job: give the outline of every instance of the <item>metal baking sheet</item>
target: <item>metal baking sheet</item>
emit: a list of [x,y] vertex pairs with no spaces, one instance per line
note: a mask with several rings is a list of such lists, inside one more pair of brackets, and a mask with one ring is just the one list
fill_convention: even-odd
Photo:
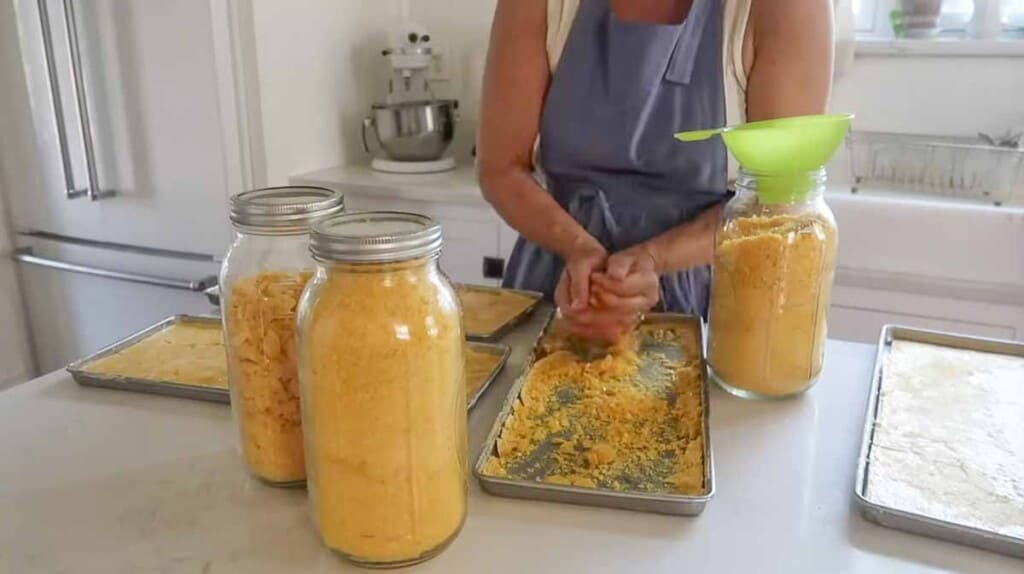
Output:
[[[702,365],[701,374],[701,388],[704,476],[705,492],[701,495],[688,495],[664,493],[625,492],[603,489],[551,484],[535,481],[487,476],[482,470],[488,458],[496,452],[498,437],[526,380],[526,376],[536,359],[539,346],[550,328],[554,319],[554,314],[539,336],[521,374],[511,389],[485,442],[481,453],[474,466],[474,474],[484,490],[492,494],[509,497],[622,509],[662,514],[696,516],[700,514],[714,494],[715,488],[714,469],[709,420],[708,385],[703,345],[697,344]],[[698,333],[698,343],[704,340],[703,323],[699,317],[667,313],[651,313],[644,320],[645,325],[667,324],[688,326]]]
[[492,341],[504,335],[531,315],[543,298],[543,293],[533,291],[501,288],[468,284],[458,284],[457,289],[462,290],[483,292],[495,295],[506,293],[517,294],[533,299],[532,303],[491,332],[466,332],[466,338],[473,340]]
[[177,323],[201,323],[221,326],[220,318],[212,316],[175,315],[109,346],[85,358],[68,365],[66,369],[77,383],[88,386],[171,396],[190,399],[222,403],[230,403],[229,389],[187,385],[174,382],[127,377],[123,377],[87,372],[84,368],[91,362],[117,353],[126,348]]
[[961,349],[1024,357],[1024,343],[964,336],[955,334],[891,325],[886,325],[882,330],[877,351],[867,409],[854,489],[855,501],[864,517],[883,526],[1018,557],[1024,558],[1024,539],[947,521],[873,502],[868,498],[867,489],[870,472],[870,454],[879,406],[879,400],[885,360],[891,351],[893,340],[903,340]]
[[[492,341],[500,337],[529,317],[543,298],[543,294],[533,291],[499,288],[486,286],[466,284],[459,284],[457,289],[492,293],[497,295],[503,293],[511,293],[521,295],[529,298],[534,301],[521,312],[515,315],[493,331],[477,333],[466,332],[467,339],[481,341]],[[220,307],[220,287],[216,285],[207,289],[203,292],[212,306]]]
[[480,387],[467,401],[467,411],[472,408],[494,380],[503,369],[511,353],[511,349],[508,345],[487,343],[471,341],[467,343],[470,348],[478,352],[498,356],[499,360],[488,375]]

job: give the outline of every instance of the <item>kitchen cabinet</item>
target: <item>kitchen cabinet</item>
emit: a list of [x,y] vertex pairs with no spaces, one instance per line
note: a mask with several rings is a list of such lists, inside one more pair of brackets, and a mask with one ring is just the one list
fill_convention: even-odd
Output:
[[863,289],[839,285],[834,290],[829,320],[829,336],[833,338],[865,342],[877,339],[883,326],[887,324],[898,324],[913,327],[985,337],[1014,340],[1024,339],[1024,306],[1004,305],[968,300],[923,296],[919,294],[891,290]]

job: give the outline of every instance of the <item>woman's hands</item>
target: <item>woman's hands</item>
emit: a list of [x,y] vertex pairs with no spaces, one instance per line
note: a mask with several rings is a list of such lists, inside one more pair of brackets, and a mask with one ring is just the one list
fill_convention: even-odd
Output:
[[602,247],[591,245],[584,249],[571,252],[565,260],[565,268],[555,293],[555,300],[570,332],[588,339],[612,343],[634,327],[640,316],[657,304],[659,297],[659,284],[654,257],[641,246],[634,247],[608,257]]
[[554,300],[559,310],[565,315],[586,311],[591,297],[590,278],[596,271],[604,269],[607,253],[598,241],[588,236],[585,240],[579,241],[577,246],[569,250],[563,257],[564,267],[554,294]]
[[555,301],[570,331],[584,338],[613,342],[635,325],[639,316],[657,305],[660,295],[659,274],[710,264],[713,256],[715,231],[722,207],[718,204],[707,209],[694,218],[642,243],[609,256],[596,240],[589,236],[575,244],[584,246],[562,254],[566,266],[555,293]]
[[657,304],[660,296],[659,276],[657,272],[657,266],[654,256],[642,245],[622,251],[608,258],[604,273],[597,273],[592,276],[593,300],[597,308],[615,310],[621,314],[637,315],[647,312]]

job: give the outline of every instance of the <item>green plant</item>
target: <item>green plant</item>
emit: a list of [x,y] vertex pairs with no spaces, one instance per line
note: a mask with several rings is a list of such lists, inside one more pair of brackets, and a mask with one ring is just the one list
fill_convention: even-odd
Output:
[[905,29],[904,24],[904,12],[901,10],[895,9],[889,12],[889,20],[892,27],[894,36],[898,38],[903,37]]

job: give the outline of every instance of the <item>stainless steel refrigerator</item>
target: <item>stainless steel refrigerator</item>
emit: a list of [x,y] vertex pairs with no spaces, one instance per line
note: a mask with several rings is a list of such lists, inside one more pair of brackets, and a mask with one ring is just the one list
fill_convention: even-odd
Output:
[[0,0],[0,111],[2,188],[12,240],[32,350],[38,372],[50,371],[167,316],[178,313],[206,313],[212,310],[201,291],[214,284],[219,260],[231,239],[226,207],[232,179],[228,122],[232,120],[215,26],[217,2],[209,0],[140,1],[94,0]]

